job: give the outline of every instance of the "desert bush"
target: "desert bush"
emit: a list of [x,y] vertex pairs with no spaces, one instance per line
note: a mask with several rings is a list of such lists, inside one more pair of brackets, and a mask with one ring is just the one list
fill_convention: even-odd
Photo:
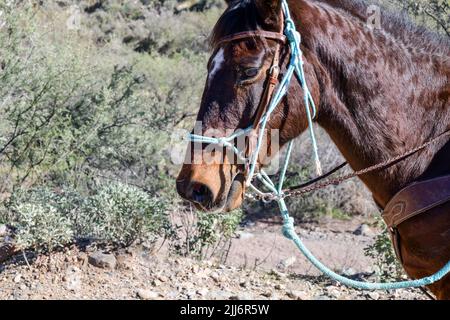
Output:
[[62,216],[58,210],[54,207],[46,204],[20,203],[11,207],[11,213],[8,222],[15,230],[15,244],[18,249],[41,249],[52,250],[58,247],[61,247],[71,242],[73,238],[73,233],[70,220],[66,217]]
[[180,210],[180,208],[177,213],[172,215],[171,219],[174,227],[174,235],[170,242],[170,249],[177,254],[194,257],[199,259],[212,258],[216,258],[220,261],[224,262],[231,247],[232,239],[236,234],[237,228],[242,220],[243,214],[241,210],[236,210],[226,214],[214,214],[196,211],[191,209]]
[[158,237],[163,236],[169,228],[164,202],[158,199],[150,197],[147,193],[135,187],[126,185],[119,183],[109,183],[102,186],[97,193],[85,201],[84,205],[81,209],[82,213],[73,218],[74,223],[77,227],[79,235],[84,238],[92,238],[97,241],[109,243],[114,243],[122,245],[129,245],[138,239],[144,238],[152,242],[156,241]]
[[12,195],[7,204],[0,213],[1,219],[6,221],[15,230],[14,235],[15,241],[20,248],[28,248],[49,250],[81,240],[103,244],[111,244],[119,246],[128,245],[137,240],[143,240],[152,243],[169,233],[170,227],[164,203],[136,187],[127,185],[117,182],[110,182],[98,185],[98,191],[91,195],[83,195],[71,190],[41,188],[18,192]]
[[[125,48],[119,54],[128,55],[124,64],[121,57],[110,52],[111,47],[94,48],[94,41],[88,37],[75,35],[69,30],[55,30],[39,20],[40,10],[25,5],[17,10],[7,12],[9,33],[0,33],[2,74],[0,81],[0,158],[2,162],[0,173],[3,183],[1,193],[10,192],[14,189],[44,184],[61,185],[70,184],[76,188],[89,188],[92,179],[99,175],[124,179],[156,191],[162,188],[158,183],[172,166],[166,159],[165,152],[171,127],[186,117],[190,109],[198,103],[200,86],[192,86],[192,82],[201,83],[195,77],[201,78],[199,58],[195,56],[189,59],[178,56],[172,58],[137,54]],[[64,24],[56,13],[55,22]],[[188,76],[178,70],[189,71]]]

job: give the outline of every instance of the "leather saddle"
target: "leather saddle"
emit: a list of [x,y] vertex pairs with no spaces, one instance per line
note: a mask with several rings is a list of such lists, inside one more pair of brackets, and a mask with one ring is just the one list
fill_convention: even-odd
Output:
[[400,191],[392,198],[383,211],[382,216],[389,229],[397,256],[402,263],[400,245],[400,237],[397,228],[401,223],[418,215],[424,213],[433,208],[450,201],[450,175],[445,176],[423,181],[413,183]]

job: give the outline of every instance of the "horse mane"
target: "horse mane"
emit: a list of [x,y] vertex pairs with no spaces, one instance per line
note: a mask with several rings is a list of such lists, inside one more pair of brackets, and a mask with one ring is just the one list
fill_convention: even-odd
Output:
[[[308,0],[312,3],[324,8],[329,7],[342,12],[347,15],[365,22],[368,17],[368,9],[370,5],[375,5],[381,8],[381,27],[383,31],[408,47],[415,47],[419,50],[421,49],[428,52],[447,56],[450,52],[450,38],[446,36],[430,30],[423,26],[417,25],[405,12],[393,12],[381,5],[378,0],[369,1],[361,0]],[[241,31],[256,30],[261,28],[261,19],[257,13],[256,7],[253,0],[236,0],[231,2],[216,24],[210,36],[210,43],[213,48],[222,37]]]
[[430,52],[443,55],[450,53],[450,38],[430,30],[423,26],[415,23],[404,11],[396,12],[388,9],[377,0],[368,1],[362,0],[316,0],[315,3],[320,3],[325,4],[348,13],[364,22],[367,21],[368,11],[369,6],[375,5],[381,8],[381,26],[382,30],[407,46],[413,46],[419,49],[422,48]]

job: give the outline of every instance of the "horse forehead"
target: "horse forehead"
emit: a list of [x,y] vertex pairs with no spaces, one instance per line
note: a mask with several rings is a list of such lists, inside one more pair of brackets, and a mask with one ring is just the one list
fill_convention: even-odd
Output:
[[220,48],[215,54],[211,61],[211,65],[212,67],[209,72],[208,77],[208,88],[216,73],[222,68],[225,61],[225,56],[224,49]]

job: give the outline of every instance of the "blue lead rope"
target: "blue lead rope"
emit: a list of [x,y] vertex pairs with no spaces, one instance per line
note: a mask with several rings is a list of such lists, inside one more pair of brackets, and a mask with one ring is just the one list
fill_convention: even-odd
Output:
[[[283,166],[281,170],[278,187],[263,170],[255,174],[257,160],[261,147],[265,128],[270,116],[286,94],[292,78],[295,72],[304,93],[304,101],[308,122],[309,132],[313,148],[313,154],[317,172],[320,176],[321,170],[317,145],[313,127],[313,120],[316,116],[317,110],[310,91],[307,85],[303,65],[303,56],[300,48],[301,38],[291,17],[287,3],[283,0],[282,7],[285,18],[285,34],[289,42],[291,53],[291,57],[288,68],[273,97],[265,115],[261,119],[257,145],[250,159],[246,159],[233,144],[233,139],[251,132],[252,127],[237,132],[231,136],[223,138],[216,138],[197,135],[190,135],[190,141],[220,145],[232,150],[241,160],[245,160],[250,164],[247,185],[265,200],[277,201],[283,221],[282,231],[284,236],[293,241],[305,257],[326,276],[347,286],[365,290],[386,290],[419,287],[429,285],[440,280],[450,272],[450,261],[446,263],[442,269],[430,276],[421,279],[389,283],[369,283],[350,279],[334,272],[319,261],[308,249],[295,232],[294,220],[289,214],[284,198],[283,185],[293,146],[293,141],[289,142]],[[251,182],[256,177],[271,192],[264,192],[255,187]]]

